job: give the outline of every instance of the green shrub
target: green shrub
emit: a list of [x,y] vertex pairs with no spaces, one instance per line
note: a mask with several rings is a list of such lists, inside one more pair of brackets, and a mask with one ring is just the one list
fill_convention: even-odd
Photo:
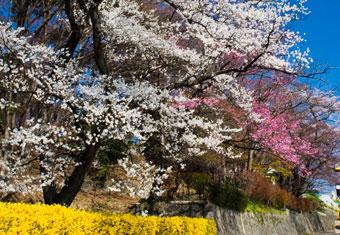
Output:
[[130,146],[129,143],[125,143],[124,141],[118,140],[112,139],[114,140],[110,140],[105,143],[103,148],[99,150],[99,151],[97,155],[97,159],[102,165],[106,166],[111,165],[116,163],[117,159],[119,159],[125,157]]
[[248,201],[247,207],[246,207],[245,211],[248,212],[260,214],[270,213],[273,214],[280,214],[285,213],[285,210],[281,209],[277,209],[263,204],[251,201]]
[[191,186],[196,190],[199,195],[204,195],[205,192],[207,188],[208,188],[212,181],[212,177],[209,175],[205,173],[193,173],[191,176]]
[[236,187],[228,183],[223,183],[225,184],[215,184],[210,187],[210,189],[209,200],[213,203],[221,207],[226,208],[237,211],[244,211],[247,206],[248,198],[245,193]]

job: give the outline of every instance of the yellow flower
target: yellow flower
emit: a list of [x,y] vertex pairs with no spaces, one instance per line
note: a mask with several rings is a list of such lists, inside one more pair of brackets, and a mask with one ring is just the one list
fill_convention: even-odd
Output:
[[90,235],[99,234],[108,235],[106,234],[123,235],[131,234],[144,235],[157,235],[188,234],[195,235],[216,234],[216,226],[213,220],[201,218],[175,217],[161,217],[151,216],[145,217],[126,214],[111,214],[93,213],[64,207],[59,205],[50,206],[41,204],[34,205],[21,203],[0,203],[0,235],[7,234],[9,235],[14,234],[26,235],[37,234],[43,234],[47,235],[54,234],[67,234],[74,235],[88,234]]

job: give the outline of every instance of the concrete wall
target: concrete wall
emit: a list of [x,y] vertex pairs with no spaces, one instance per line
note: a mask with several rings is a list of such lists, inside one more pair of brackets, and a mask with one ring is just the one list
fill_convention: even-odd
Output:
[[334,232],[335,212],[328,210],[323,213],[318,212],[308,213],[300,213],[288,212],[284,214],[264,214],[242,213],[227,210],[213,206],[212,205],[212,210],[208,212],[207,217],[215,218],[218,228],[218,234],[223,235],[308,235],[320,232]]
[[[212,218],[216,221],[218,229],[218,235],[310,235],[319,232],[334,232],[334,224],[336,217],[336,215],[334,211],[326,209],[324,213],[319,212],[307,213],[302,213],[288,212],[280,214],[264,214],[242,213],[224,209],[203,201],[197,202],[190,202],[176,201],[178,202],[162,203],[157,203],[155,207],[158,215],[171,216],[178,215],[196,217],[207,217]],[[140,205],[139,211],[143,209],[143,205]],[[138,213],[138,209],[134,212]]]

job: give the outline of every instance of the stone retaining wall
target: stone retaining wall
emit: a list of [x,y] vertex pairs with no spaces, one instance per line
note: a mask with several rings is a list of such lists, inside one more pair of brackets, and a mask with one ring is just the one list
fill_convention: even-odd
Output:
[[202,201],[173,201],[175,202],[166,203],[162,202],[156,203],[155,208],[158,215],[171,216],[178,215],[194,217],[206,217],[213,218],[216,222],[218,229],[218,235],[310,235],[321,232],[334,232],[334,224],[336,217],[335,212],[326,208],[324,212],[302,213],[289,212],[278,214],[263,214],[245,213],[237,212],[221,208],[209,203]]
[[334,232],[335,213],[330,210],[326,210],[325,213],[316,212],[310,213],[299,213],[289,212],[282,214],[264,214],[242,213],[227,210],[213,206],[213,210],[207,213],[207,217],[211,217],[215,219],[218,227],[218,234],[223,235],[309,235],[320,232]]

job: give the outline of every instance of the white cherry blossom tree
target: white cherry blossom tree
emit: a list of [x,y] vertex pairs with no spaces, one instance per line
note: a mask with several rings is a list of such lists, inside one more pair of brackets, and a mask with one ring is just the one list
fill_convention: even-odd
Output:
[[[142,147],[151,135],[158,134],[163,151],[159,158],[171,160],[171,164],[181,164],[187,156],[201,154],[208,150],[229,156],[232,150],[223,146],[224,142],[231,139],[242,127],[229,126],[219,108],[210,102],[200,103],[216,115],[207,115],[196,109],[177,104],[202,100],[225,100],[244,110],[246,116],[256,119],[252,112],[252,93],[239,82],[244,78],[259,73],[274,71],[295,75],[303,71],[309,64],[308,52],[301,52],[295,48],[302,39],[299,34],[289,30],[287,24],[307,12],[301,0],[293,4],[286,0],[266,1],[219,0],[195,0],[191,1],[173,0],[139,0],[93,1],[61,1],[61,6],[51,2],[51,17],[40,21],[41,27],[14,29],[9,23],[0,23],[0,86],[1,92],[0,109],[9,116],[1,144],[0,179],[0,191],[21,192],[43,191],[45,203],[57,203],[70,205],[82,186],[85,176],[92,164],[98,151],[109,138],[127,141],[133,137],[138,138]],[[61,42],[47,35],[58,32],[49,20],[66,27],[70,35]],[[142,189],[150,192],[164,176],[165,168],[160,168],[158,177],[149,173],[151,179],[138,178],[152,184]],[[121,160],[121,164],[130,172],[128,162]],[[146,191],[134,195],[149,195]],[[42,26],[46,33],[41,36]]]

